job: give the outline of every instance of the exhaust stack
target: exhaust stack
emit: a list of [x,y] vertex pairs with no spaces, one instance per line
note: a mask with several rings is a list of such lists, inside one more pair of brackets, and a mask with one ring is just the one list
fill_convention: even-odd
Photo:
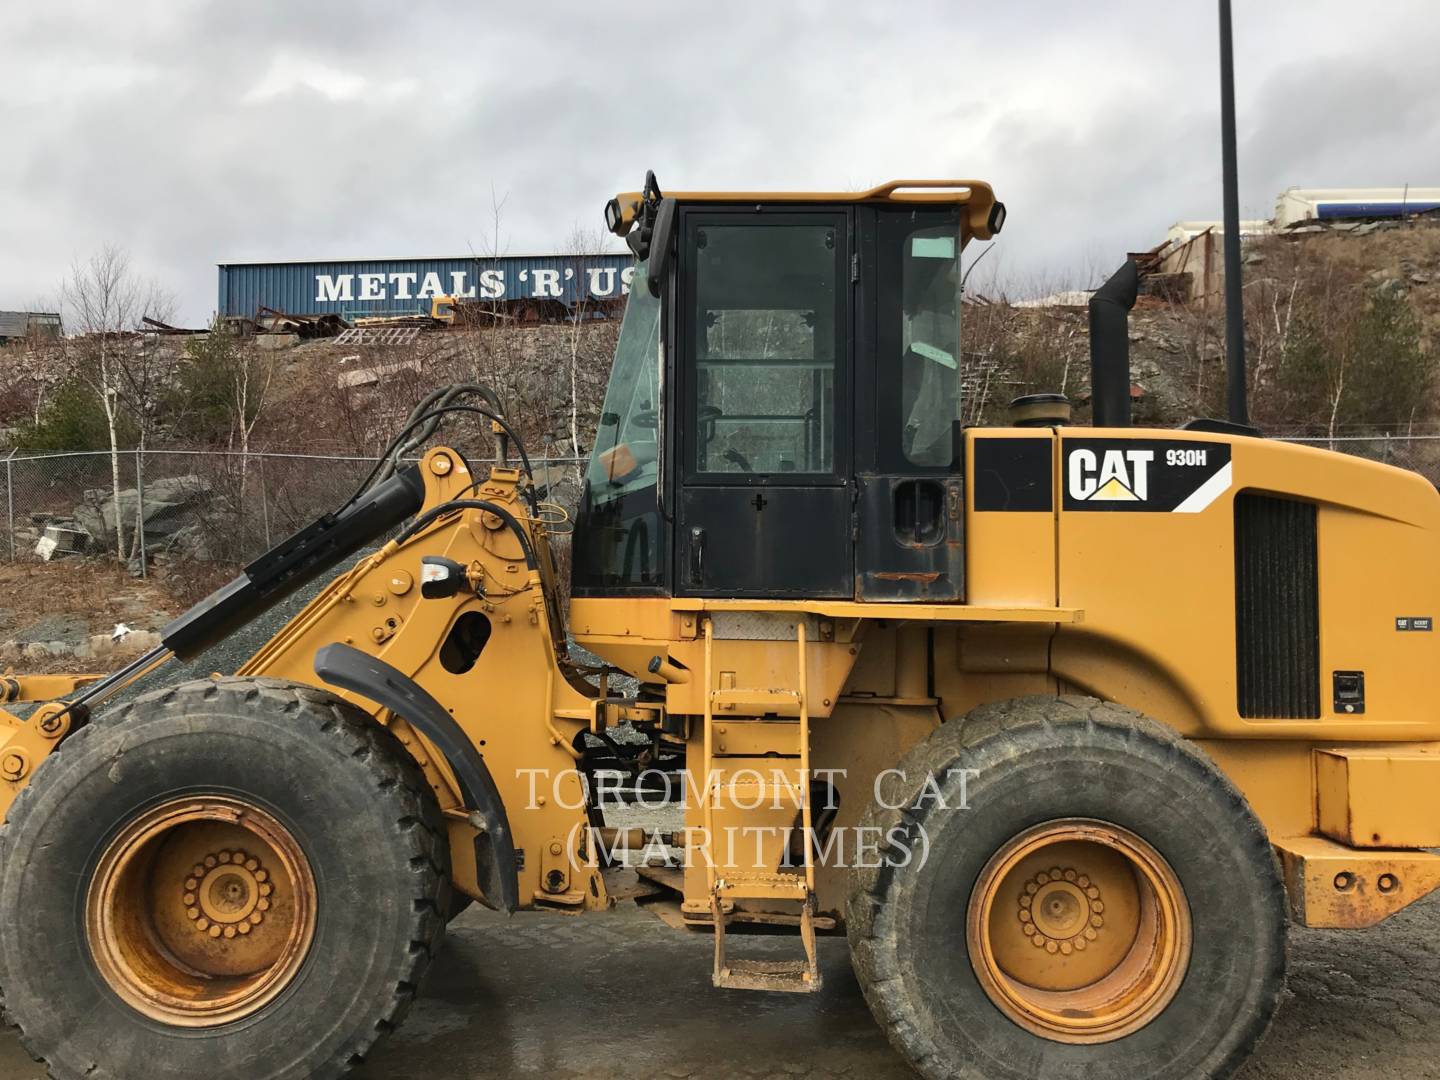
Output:
[[1097,427],[1125,427],[1131,425],[1131,414],[1128,315],[1138,296],[1138,269],[1133,259],[1129,259],[1089,299],[1089,324],[1090,334],[1092,423]]

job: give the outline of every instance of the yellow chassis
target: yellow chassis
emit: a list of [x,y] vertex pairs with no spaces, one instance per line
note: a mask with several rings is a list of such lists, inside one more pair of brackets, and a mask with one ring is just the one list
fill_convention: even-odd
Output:
[[[452,450],[434,449],[423,460],[427,509],[469,494],[511,508],[540,555],[538,568],[527,570],[520,544],[493,513],[471,508],[441,517],[402,544],[392,542],[338,577],[239,671],[322,686],[311,665],[318,649],[342,641],[377,657],[433,694],[481,751],[501,793],[524,864],[519,869],[521,905],[573,910],[609,906],[611,881],[584,858],[595,849],[575,770],[577,735],[640,713],[680,718],[693,763],[703,759],[699,718],[715,686],[717,736],[723,738],[724,686],[775,688],[765,710],[784,716],[796,683],[794,628],[802,633],[814,769],[844,769],[864,787],[937,726],[987,702],[1034,694],[1085,693],[1131,706],[1191,738],[1246,796],[1278,851],[1296,920],[1311,926],[1370,926],[1440,886],[1440,791],[1440,725],[1432,715],[1440,680],[1428,635],[1379,633],[1395,614],[1440,609],[1440,587],[1427,572],[1440,529],[1440,500],[1417,476],[1365,462],[1260,440],[1231,437],[1237,484],[1317,501],[1321,549],[1322,668],[1364,668],[1374,687],[1367,715],[1256,722],[1235,715],[1233,631],[1214,600],[1234,587],[1225,558],[1233,526],[1229,495],[1182,523],[1162,514],[967,515],[966,605],[649,598],[576,599],[569,622],[579,643],[647,683],[657,700],[630,704],[607,701],[565,659],[545,522],[525,509],[517,471],[497,468],[478,482]],[[452,768],[429,740],[401,717],[355,693],[340,693],[392,730],[425,771],[449,821],[456,887],[484,900],[473,859],[475,830]],[[68,731],[73,717],[48,704],[24,719],[0,709],[0,814]],[[462,564],[483,591],[444,601],[420,599],[422,555],[444,555]],[[475,612],[489,620],[490,638],[472,671],[448,671],[439,649],[459,619]],[[88,676],[11,677],[0,683],[0,703],[62,698],[96,678]],[[685,916],[707,922],[712,895],[702,865],[685,872]],[[822,914],[841,909],[842,871],[817,867],[816,896]],[[845,801],[836,827],[854,823],[866,800]],[[758,622],[791,628],[788,634],[735,630]],[[985,438],[1038,437],[1033,431],[986,430]],[[1130,429],[1114,438],[1154,438],[1157,433]],[[1165,439],[1218,438],[1166,431]],[[1203,556],[1177,567],[1188,551]]]

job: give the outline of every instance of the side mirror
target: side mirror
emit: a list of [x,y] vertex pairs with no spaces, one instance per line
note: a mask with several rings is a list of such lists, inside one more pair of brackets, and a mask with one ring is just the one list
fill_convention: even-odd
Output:
[[448,598],[457,595],[468,583],[465,567],[459,562],[440,556],[423,556],[422,560],[421,573],[421,596],[426,599]]
[[668,271],[672,255],[678,205],[674,199],[663,199],[656,210],[649,251],[650,258],[647,270],[647,283],[652,296],[659,297]]

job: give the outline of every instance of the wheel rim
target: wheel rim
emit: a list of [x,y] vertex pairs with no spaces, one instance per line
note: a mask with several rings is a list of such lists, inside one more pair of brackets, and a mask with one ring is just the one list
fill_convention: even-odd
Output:
[[1067,819],[1038,825],[1009,840],[988,862],[972,891],[967,920],[967,944],[972,965],[989,998],[1013,1021],[1036,1035],[1063,1043],[1098,1043],[1118,1039],[1139,1030],[1163,1011],[1178,990],[1189,963],[1192,935],[1190,911],[1180,881],[1163,857],[1139,836],[1119,826],[1091,819]]
[[290,832],[264,809],[230,797],[195,797],[168,802],[135,818],[106,846],[92,879],[86,902],[86,940],[101,976],[121,999],[145,1016],[174,1026],[209,1027],[240,1020],[265,1006],[292,982],[308,954],[316,924],[316,885],[308,860]]

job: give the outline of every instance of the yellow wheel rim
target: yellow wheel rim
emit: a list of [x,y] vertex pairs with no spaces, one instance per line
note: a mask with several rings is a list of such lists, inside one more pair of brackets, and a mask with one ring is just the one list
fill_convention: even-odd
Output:
[[289,831],[265,810],[229,797],[197,797],[172,801],[144,813],[125,826],[102,854],[87,894],[86,939],[100,974],[122,1001],[149,1018],[174,1026],[209,1027],[240,1020],[262,1008],[290,985],[305,960],[314,937],[317,905],[315,879],[305,855]]
[[1119,1039],[1144,1027],[1168,1006],[1182,983],[1191,952],[1192,930],[1188,904],[1178,877],[1155,848],[1129,830],[1094,819],[1055,820],[1032,828],[1008,841],[987,863],[972,892],[967,917],[967,941],[972,967],[989,998],[1014,1022],[1036,1035],[1062,1043],[1098,1043]]

